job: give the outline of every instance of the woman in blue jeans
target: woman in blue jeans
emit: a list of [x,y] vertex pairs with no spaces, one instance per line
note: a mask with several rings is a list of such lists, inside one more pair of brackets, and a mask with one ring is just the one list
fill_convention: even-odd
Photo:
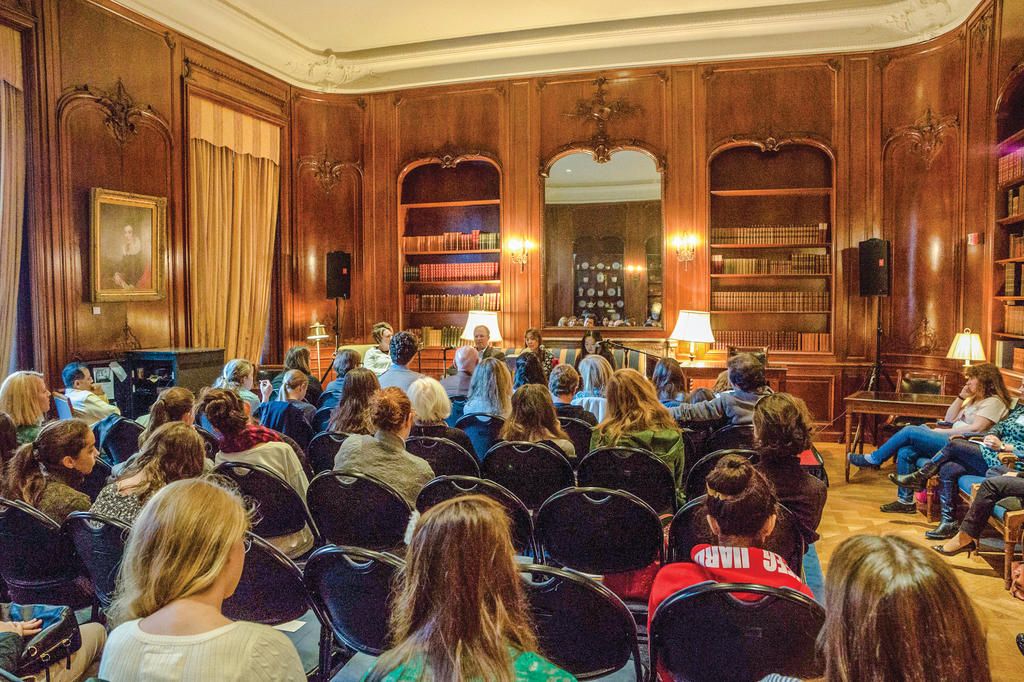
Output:
[[[1002,376],[997,367],[989,362],[966,367],[965,372],[966,382],[960,393],[947,410],[946,421],[952,424],[947,427],[908,426],[902,429],[875,451],[864,456],[853,453],[848,455],[850,463],[862,468],[876,468],[895,455],[897,459],[897,473],[905,475],[915,471],[915,461],[921,457],[931,457],[944,448],[954,434],[985,432],[1006,415],[1010,401]],[[881,506],[881,511],[891,513],[913,513],[917,510],[913,502],[913,489],[901,487],[896,501]]]

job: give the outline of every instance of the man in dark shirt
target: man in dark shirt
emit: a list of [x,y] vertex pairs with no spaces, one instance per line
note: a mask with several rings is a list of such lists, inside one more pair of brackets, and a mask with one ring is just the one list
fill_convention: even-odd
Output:
[[592,426],[597,425],[597,420],[594,414],[580,406],[571,404],[573,398],[579,387],[581,379],[579,374],[570,364],[560,364],[551,369],[548,386],[553,399],[554,406],[559,417],[567,417],[581,420]]

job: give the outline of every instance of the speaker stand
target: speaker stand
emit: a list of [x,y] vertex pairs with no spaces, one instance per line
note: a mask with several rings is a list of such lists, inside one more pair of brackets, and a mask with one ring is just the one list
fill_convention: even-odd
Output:
[[[868,391],[878,391],[882,379],[889,380],[881,360],[881,345],[883,333],[881,307],[881,296],[874,296],[876,304],[876,334],[874,354],[874,360],[866,389]],[[863,447],[863,415],[858,415],[858,423],[849,448],[848,452],[862,453]],[[849,482],[849,466],[846,466],[846,481]]]

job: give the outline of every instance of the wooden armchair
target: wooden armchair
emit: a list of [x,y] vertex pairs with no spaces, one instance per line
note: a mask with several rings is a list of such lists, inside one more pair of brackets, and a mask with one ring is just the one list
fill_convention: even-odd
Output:
[[[999,506],[989,518],[989,525],[999,533],[1003,541],[1004,547],[1003,551],[1004,563],[1003,573],[1004,583],[1004,589],[1009,589],[1011,584],[1011,570],[1016,544],[1022,541],[1022,529],[1024,529],[1024,510],[1003,510],[1000,519]],[[959,485],[962,499],[969,504],[972,502],[981,484],[977,477],[963,477],[972,479],[966,489],[964,485]],[[1000,454],[1000,461],[1005,465],[1011,465],[1018,460],[1012,453]],[[979,554],[982,551],[979,544]]]

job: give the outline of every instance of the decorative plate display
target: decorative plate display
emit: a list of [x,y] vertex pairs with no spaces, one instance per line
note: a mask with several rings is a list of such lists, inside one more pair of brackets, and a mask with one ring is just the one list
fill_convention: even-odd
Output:
[[580,264],[580,269],[586,270],[589,269],[589,263],[585,261]]
[[605,267],[604,263],[599,263],[595,266],[598,270],[602,270],[606,268]]
[[595,289],[593,288],[588,288],[586,292],[587,296],[594,296],[595,292]]
[[622,308],[624,308],[624,301],[622,301],[621,299],[616,302],[617,307]]
[[606,278],[605,274],[603,272],[599,272],[596,276],[596,279],[597,283],[604,283]]
[[611,266],[613,270],[620,270],[622,266],[621,265],[618,261],[614,261]]

